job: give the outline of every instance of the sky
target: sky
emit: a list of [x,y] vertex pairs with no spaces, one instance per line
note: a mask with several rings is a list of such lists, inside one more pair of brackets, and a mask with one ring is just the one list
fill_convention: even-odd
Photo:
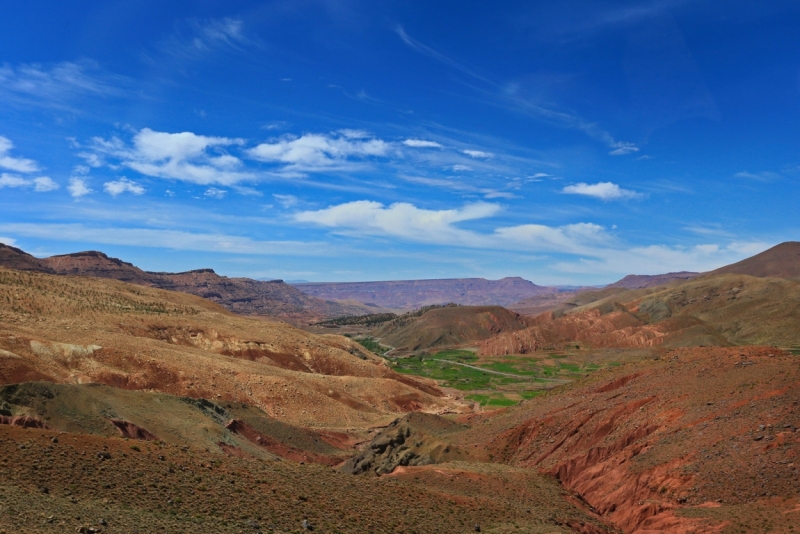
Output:
[[599,285],[633,274],[712,270],[800,236],[800,131],[800,4],[793,1],[505,1],[228,0],[72,2],[35,0],[0,5],[0,241],[39,256],[97,249],[151,271],[179,271],[209,267],[224,275],[283,280],[345,281],[518,276],[545,285]]

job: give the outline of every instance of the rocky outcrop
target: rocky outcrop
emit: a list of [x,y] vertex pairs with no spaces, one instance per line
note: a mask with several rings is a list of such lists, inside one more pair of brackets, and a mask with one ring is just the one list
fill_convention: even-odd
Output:
[[380,433],[358,454],[348,460],[340,469],[344,472],[357,475],[364,474],[382,475],[390,473],[399,467],[430,465],[447,461],[475,461],[473,455],[461,448],[449,444],[446,440],[447,434],[463,430],[463,426],[435,415],[416,412],[396,420]]

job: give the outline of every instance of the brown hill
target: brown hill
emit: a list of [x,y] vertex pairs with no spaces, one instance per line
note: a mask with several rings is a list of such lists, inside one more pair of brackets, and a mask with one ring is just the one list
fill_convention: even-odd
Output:
[[414,409],[436,411],[458,409],[458,405],[445,397],[434,385],[392,372],[384,361],[343,336],[316,336],[285,324],[235,315],[208,301],[195,296],[98,278],[60,276],[0,269],[0,366],[0,384],[40,380],[62,383],[99,383],[132,390],[154,390],[174,395],[244,403],[258,407],[271,417],[294,424],[361,430],[370,425],[388,422],[398,414]]
[[29,254],[18,248],[0,243],[0,266],[23,271],[32,271],[45,272],[54,274],[54,271],[41,260]]
[[724,274],[741,274],[760,277],[800,278],[800,242],[784,242],[761,253],[741,261],[710,272],[709,275]]
[[604,287],[608,288],[639,289],[663,285],[677,280],[686,281],[701,275],[702,273],[683,271],[656,275],[629,275],[616,282],[615,282]]
[[236,313],[247,315],[258,315],[278,317],[300,324],[336,317],[374,313],[376,309],[356,303],[344,303],[325,301],[307,295],[281,280],[261,281],[245,278],[230,278],[218,275],[211,269],[202,269],[179,273],[147,272],[129,263],[96,251],[88,251],[39,259],[33,257],[18,249],[0,244],[0,266],[17,269],[76,276],[86,276],[112,279],[145,286],[184,292],[209,299]]
[[394,356],[401,353],[463,345],[487,339],[504,332],[513,332],[527,327],[528,323],[520,315],[499,306],[454,306],[453,305],[407,313],[382,325],[373,331],[373,335],[379,339],[381,343],[395,348]]
[[[775,278],[759,278],[741,275],[709,275],[676,285],[638,290],[600,290],[597,295],[585,297],[587,304],[570,309],[560,309],[537,316],[530,328],[500,335],[479,344],[482,354],[502,354],[530,352],[549,345],[564,343],[576,343],[593,347],[644,347],[661,346],[773,344],[788,346],[800,344],[800,282]],[[594,298],[608,292],[612,294],[599,299]]]
[[509,277],[494,281],[481,278],[415,280],[395,281],[334,283],[306,283],[294,284],[297,288],[309,295],[324,299],[349,300],[395,309],[415,309],[430,305],[453,303],[465,305],[508,305],[530,296],[554,292],[554,288],[538,286],[519,277]]

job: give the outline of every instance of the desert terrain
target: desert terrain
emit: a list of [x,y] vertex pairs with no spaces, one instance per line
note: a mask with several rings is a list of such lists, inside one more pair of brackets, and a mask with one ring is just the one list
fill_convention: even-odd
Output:
[[66,266],[6,250],[19,268],[0,267],[0,532],[307,532],[636,532],[793,532],[800,512],[797,466],[800,449],[800,267],[795,254],[798,244],[788,243],[741,263],[707,274],[675,273],[572,294],[535,317],[496,306],[433,306],[409,313],[356,314],[304,330],[274,319],[241,315],[205,298],[107,274],[65,273]]

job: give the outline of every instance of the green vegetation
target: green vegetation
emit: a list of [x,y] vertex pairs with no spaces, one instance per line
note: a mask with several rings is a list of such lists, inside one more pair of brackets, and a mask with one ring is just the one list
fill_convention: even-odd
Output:
[[365,348],[370,351],[378,355],[383,356],[392,348],[379,344],[374,338],[370,337],[363,337],[361,338],[352,338],[357,342]]
[[600,364],[586,361],[588,355],[585,351],[578,355],[568,352],[493,357],[489,362],[480,360],[476,354],[467,350],[448,350],[430,354],[424,354],[401,358],[389,358],[396,372],[432,378],[444,386],[467,392],[466,399],[475,401],[484,406],[511,406],[523,399],[530,399],[542,394],[550,387],[582,377],[600,368]]
[[478,394],[473,394],[465,396],[466,399],[476,401],[482,406],[506,407],[516,405],[517,401],[508,398],[502,394],[494,394],[490,395]]
[[336,326],[359,325],[363,325],[369,327],[381,324],[396,318],[398,316],[393,313],[381,313],[379,314],[371,314],[356,316],[346,316],[320,322],[314,323],[315,326]]

